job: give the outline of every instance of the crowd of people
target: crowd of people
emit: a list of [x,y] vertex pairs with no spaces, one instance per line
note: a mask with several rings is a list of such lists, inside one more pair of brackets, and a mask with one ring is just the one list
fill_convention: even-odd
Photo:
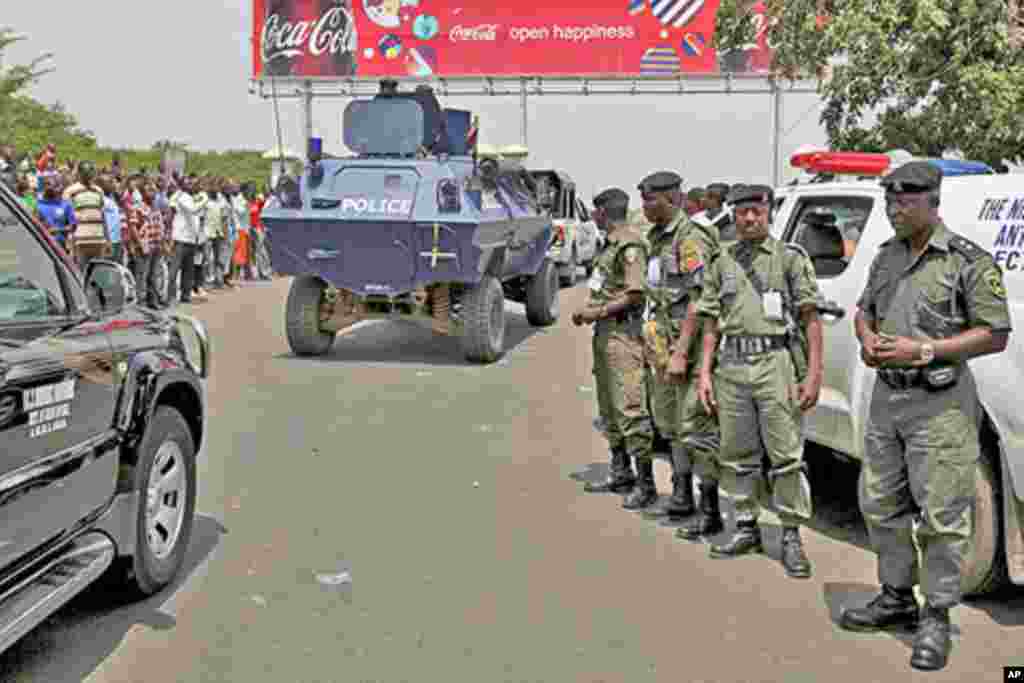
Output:
[[128,171],[116,155],[109,167],[98,168],[90,161],[58,160],[56,146],[50,145],[35,159],[7,145],[0,146],[0,181],[11,187],[26,208],[83,272],[90,259],[105,257],[127,266],[134,273],[138,300],[154,308],[206,301],[210,291],[225,291],[239,287],[243,281],[270,280],[273,276],[267,231],[259,217],[268,196],[252,183],[239,183],[235,179],[167,171],[162,163],[157,169]]

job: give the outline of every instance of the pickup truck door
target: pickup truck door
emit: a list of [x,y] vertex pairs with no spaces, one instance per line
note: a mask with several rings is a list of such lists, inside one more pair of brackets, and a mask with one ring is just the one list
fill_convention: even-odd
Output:
[[112,444],[116,383],[110,341],[102,322],[67,316],[66,286],[76,286],[69,276],[63,278],[58,274],[65,271],[30,228],[0,202],[0,443],[0,568],[75,525],[86,516],[106,504],[114,494],[117,473],[116,453],[103,451]]
[[[838,188],[833,190],[820,188],[794,190],[781,208],[776,225],[784,240],[794,242],[804,247],[812,257],[823,301],[843,311],[843,317],[823,316],[824,370],[821,395],[817,406],[805,418],[805,433],[808,439],[858,459],[862,450],[862,428],[866,402],[875,373],[858,360],[860,351],[853,328],[857,301],[866,283],[869,267],[880,243],[891,236],[885,216],[881,194],[870,189]],[[823,240],[832,248],[823,248],[822,241],[811,234],[815,228],[804,221],[808,213],[828,213],[837,217],[837,230],[832,236],[847,237],[860,232],[852,258],[842,257],[842,240]]]

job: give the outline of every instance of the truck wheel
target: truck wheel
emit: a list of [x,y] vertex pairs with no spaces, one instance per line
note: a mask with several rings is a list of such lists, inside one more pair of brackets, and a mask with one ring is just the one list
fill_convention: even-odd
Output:
[[555,266],[549,259],[545,259],[537,273],[528,280],[527,287],[526,311],[528,322],[533,326],[549,326],[555,323],[559,316],[559,288],[558,273]]
[[962,580],[962,591],[965,596],[976,597],[993,592],[1006,583],[1008,579],[1003,540],[1002,511],[1002,496],[998,477],[988,456],[983,455],[977,463],[973,535],[967,555],[964,560]]
[[134,468],[133,490],[138,493],[139,503],[136,518],[136,547],[133,555],[120,560],[120,582],[136,597],[150,596],[166,586],[175,578],[183,563],[192,532],[197,488],[194,444],[189,427],[180,413],[169,405],[159,405],[156,410],[139,445],[137,462]]
[[467,359],[474,362],[491,363],[499,359],[504,350],[505,322],[505,299],[502,286],[496,278],[486,274],[478,284],[467,289],[463,297],[464,328],[461,340],[464,353]]
[[571,287],[575,285],[577,280],[578,257],[575,247],[572,251],[569,262],[559,274],[561,285]]
[[319,312],[321,296],[325,287],[323,281],[313,276],[303,275],[293,280],[286,303],[285,320],[286,335],[292,351],[299,356],[325,355],[332,347],[336,337],[334,333],[321,331],[319,324]]

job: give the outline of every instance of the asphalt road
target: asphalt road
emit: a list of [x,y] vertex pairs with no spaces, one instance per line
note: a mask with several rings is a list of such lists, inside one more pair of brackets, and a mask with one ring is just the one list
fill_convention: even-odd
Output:
[[[1005,665],[1024,664],[1024,596],[1019,591],[958,609],[954,615],[958,634],[950,667],[938,674],[915,674],[909,667],[910,635],[850,635],[835,626],[841,606],[860,603],[875,592],[875,562],[855,513],[854,468],[812,456],[819,511],[804,540],[815,571],[810,581],[788,579],[778,563],[778,521],[766,513],[768,555],[730,561],[710,560],[704,545],[674,540],[672,530],[620,508],[618,495],[583,495],[581,480],[605,475],[605,445],[590,423],[594,415],[588,328],[572,328],[568,313],[584,299],[583,286],[562,292],[562,321],[544,332],[529,328],[520,307],[509,304],[509,352],[503,362],[486,368],[465,364],[454,341],[390,323],[371,323],[340,338],[331,356],[314,360],[293,358],[284,339],[281,312],[289,281],[281,280],[218,296],[191,309],[209,325],[215,343],[214,372],[209,384],[210,432],[200,463],[199,515],[182,581],[146,602],[126,605],[108,587],[93,587],[0,658],[0,679],[39,682],[290,681],[631,681],[999,681]],[[667,464],[658,464],[659,487],[668,491]]]

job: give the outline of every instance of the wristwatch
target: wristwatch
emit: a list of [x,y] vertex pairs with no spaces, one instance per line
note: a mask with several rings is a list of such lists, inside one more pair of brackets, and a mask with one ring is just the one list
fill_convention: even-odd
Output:
[[934,346],[930,343],[926,342],[926,343],[921,344],[919,353],[921,361],[927,364],[932,362],[934,360],[935,356]]

